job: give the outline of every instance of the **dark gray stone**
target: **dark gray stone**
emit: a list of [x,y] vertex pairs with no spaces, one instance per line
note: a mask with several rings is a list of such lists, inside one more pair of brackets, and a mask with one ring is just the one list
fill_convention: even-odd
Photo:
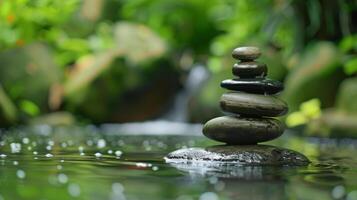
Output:
[[226,93],[222,95],[220,102],[221,109],[225,111],[241,115],[254,116],[264,116],[273,117],[277,116],[284,115],[288,110],[287,104],[283,101],[273,96],[268,96],[253,94],[238,92],[233,92],[229,93]]
[[284,129],[284,125],[279,121],[275,119],[269,118],[247,118],[228,116],[221,117],[215,118],[206,123],[203,128],[203,134],[207,137],[213,140],[223,142],[229,144],[237,144],[241,145],[246,144],[255,144],[259,142],[269,141],[278,137],[283,133]]
[[254,78],[256,79],[228,79],[221,82],[221,87],[227,89],[235,91],[239,91],[258,94],[275,94],[283,90],[283,84],[280,82],[275,80],[259,78]]
[[256,47],[239,47],[235,49],[234,49],[232,53],[232,57],[236,59],[247,61],[254,60],[258,58],[261,54],[260,49]]
[[267,74],[267,67],[265,64],[254,62],[243,62],[234,64],[232,69],[232,73],[236,76],[240,77],[241,78],[246,78],[265,77]]
[[309,164],[311,162],[305,156],[295,151],[278,147],[266,145],[253,145],[231,146],[227,146],[224,145],[220,146],[214,146],[203,149],[204,148],[192,148],[180,149],[170,153],[165,157],[166,162],[171,163],[194,164],[203,166],[211,166],[219,167],[228,165],[243,166],[304,166]]

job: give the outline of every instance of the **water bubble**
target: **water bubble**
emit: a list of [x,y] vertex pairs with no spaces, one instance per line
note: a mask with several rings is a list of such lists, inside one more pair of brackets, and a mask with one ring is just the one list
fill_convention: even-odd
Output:
[[50,151],[51,149],[52,151],[52,146],[48,145],[47,147],[46,145],[46,150]]
[[29,144],[30,141],[29,138],[26,137],[22,139],[22,143],[25,144]]
[[199,200],[218,200],[219,198],[216,193],[212,192],[206,192],[202,194],[201,194],[199,198]]
[[62,163],[65,161],[62,159],[59,161]]
[[86,154],[82,152],[81,151],[80,156],[84,156]]
[[64,184],[66,184],[68,181],[68,176],[62,173],[60,174],[58,174],[57,178],[59,183]]
[[96,155],[94,156],[98,158],[102,157],[102,154],[98,152],[93,155]]
[[19,164],[18,161],[13,161],[13,165],[15,165],[15,166]]
[[79,196],[81,192],[80,188],[78,184],[73,183],[68,186],[68,191],[70,195],[74,197],[78,197]]
[[31,148],[33,147],[29,146],[28,145],[27,150],[31,151],[33,149]]
[[115,154],[118,158],[119,157],[124,153],[122,151],[118,150],[116,152],[115,150]]
[[340,185],[335,187],[334,187],[331,193],[333,197],[333,198],[338,199],[342,198],[345,194],[345,190],[344,186]]
[[45,155],[48,159],[49,158],[54,157],[52,156],[54,155],[49,153]]
[[16,174],[18,178],[23,179],[26,177],[26,173],[22,170],[17,170]]
[[33,152],[34,155],[38,155],[38,152],[36,151]]
[[0,154],[0,158],[6,158],[7,156],[8,155],[2,154]]
[[159,167],[157,166],[153,166],[152,169],[154,171],[158,171],[159,169]]
[[106,141],[103,139],[99,139],[97,143],[97,147],[100,148],[100,149],[105,147],[106,145]]
[[19,153],[21,150],[21,144],[19,143],[12,143],[10,144],[11,152],[12,153]]
[[62,165],[57,165],[57,169],[60,170],[62,170],[63,166],[62,168]]
[[107,150],[108,154],[113,154],[113,150],[108,150],[108,152]]

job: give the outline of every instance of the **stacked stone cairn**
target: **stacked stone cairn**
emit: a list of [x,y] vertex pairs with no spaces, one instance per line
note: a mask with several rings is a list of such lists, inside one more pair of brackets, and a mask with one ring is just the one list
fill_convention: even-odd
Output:
[[277,98],[275,95],[283,90],[283,84],[278,81],[266,78],[268,70],[266,65],[255,60],[259,58],[261,54],[260,50],[255,47],[240,47],[233,50],[232,55],[234,59],[240,60],[232,67],[232,72],[235,78],[222,81],[220,87],[231,90],[221,96],[220,107],[227,115],[210,120],[204,125],[203,132],[205,136],[213,140],[225,143],[231,145],[253,145],[262,142],[272,140],[282,135],[284,128],[283,123],[272,117],[277,117],[285,114],[288,110],[287,104],[283,101]]

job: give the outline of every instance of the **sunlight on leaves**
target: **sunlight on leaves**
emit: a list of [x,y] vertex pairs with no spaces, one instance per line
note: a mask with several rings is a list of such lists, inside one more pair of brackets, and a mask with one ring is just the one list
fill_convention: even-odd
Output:
[[312,99],[310,100],[305,102],[300,105],[300,109],[297,111],[292,113],[288,116],[286,120],[286,124],[290,127],[292,127],[300,125],[305,124],[311,120],[311,119],[315,119],[319,117],[321,114],[321,103],[319,99]]

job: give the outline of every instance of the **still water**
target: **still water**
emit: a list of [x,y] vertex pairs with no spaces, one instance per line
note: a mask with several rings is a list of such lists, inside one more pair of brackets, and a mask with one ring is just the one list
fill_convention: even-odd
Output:
[[10,129],[1,131],[0,149],[0,200],[29,199],[43,200],[62,199],[107,199],[111,200],[134,199],[173,199],[180,200],[255,199],[346,199],[350,200],[357,199],[357,141],[345,139],[339,140],[333,140],[317,138],[304,138],[289,130],[284,136],[269,144],[292,149],[304,154],[313,162],[307,167],[259,167],[194,165],[196,164],[173,166],[164,162],[163,157],[169,152],[180,148],[191,147],[204,147],[216,144],[197,133],[197,125],[190,134],[189,128],[179,135],[179,129],[174,130],[162,131],[158,134],[138,129],[136,133],[129,133],[116,126],[96,127],[92,126],[80,127],[59,127],[37,126]]

